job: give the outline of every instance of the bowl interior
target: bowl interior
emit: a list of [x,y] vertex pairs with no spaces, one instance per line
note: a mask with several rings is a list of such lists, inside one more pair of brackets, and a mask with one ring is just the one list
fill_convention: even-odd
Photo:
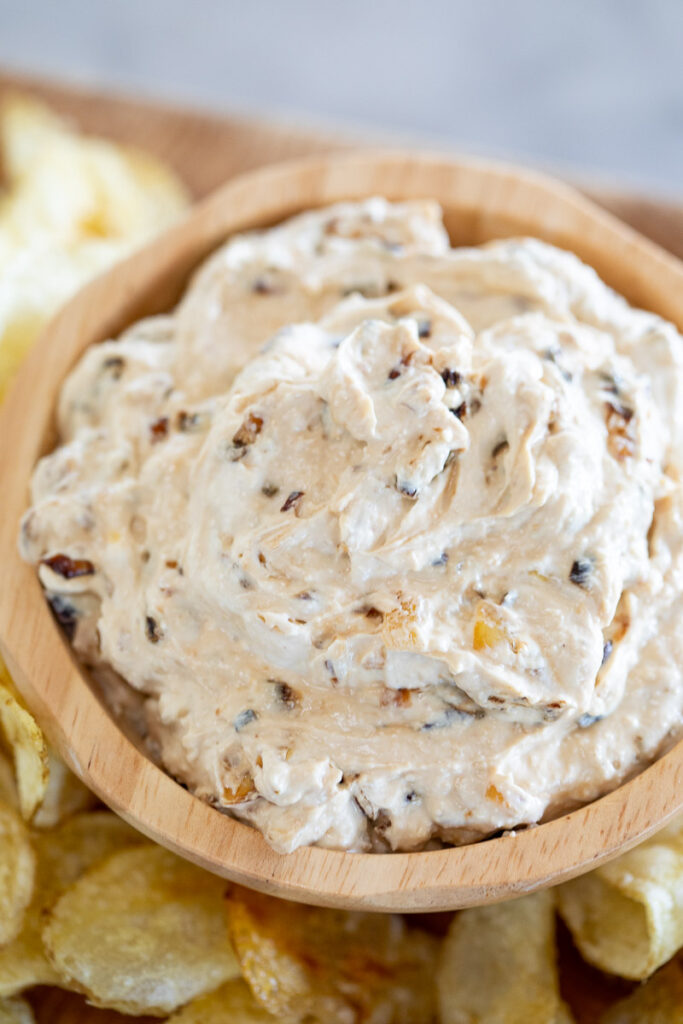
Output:
[[89,285],[51,322],[26,363],[6,403],[0,423],[0,479],[5,497],[0,540],[5,576],[0,593],[0,634],[3,652],[19,687],[51,739],[70,765],[102,799],[149,836],[211,870],[243,883],[294,899],[337,906],[406,910],[442,910],[501,899],[576,875],[645,837],[683,806],[683,747],[682,743],[613,793],[558,819],[519,833],[466,847],[408,854],[367,855],[307,848],[286,856],[275,853],[258,833],[205,805],[155,766],[122,731],[95,694],[51,616],[34,571],[19,559],[16,543],[18,520],[28,504],[28,484],[35,461],[56,443],[53,409],[62,380],[87,345],[114,336],[141,316],[171,309],[198,263],[231,233],[277,222],[304,208],[381,193],[391,199],[434,197],[441,202],[452,244],[475,244],[505,236],[532,234],[574,251],[633,303],[660,313],[683,327],[683,272],[679,263],[561,184],[508,167],[394,155],[361,154],[314,159],[257,172],[231,182],[200,205],[166,235]]

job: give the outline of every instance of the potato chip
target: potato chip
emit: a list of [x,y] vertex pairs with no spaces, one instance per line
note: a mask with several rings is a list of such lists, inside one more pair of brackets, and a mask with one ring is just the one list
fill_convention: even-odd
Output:
[[561,886],[558,891],[559,909],[584,959],[604,970],[631,979],[642,980],[671,958],[683,944],[683,818],[679,818],[650,840],[615,860]]
[[348,912],[294,904],[237,887],[230,891],[227,902],[231,936],[244,977],[258,1002],[269,1012],[279,1018],[312,1019],[341,1024],[355,1020],[416,1024],[432,1021],[434,1009],[433,979],[438,943],[432,936],[410,926],[398,915]]
[[187,193],[175,174],[151,155],[95,137],[81,135],[39,102],[26,97],[17,96],[4,100],[0,122],[0,137],[10,190],[0,210],[4,224],[20,242],[33,241],[48,234],[63,242],[91,237],[139,239],[157,231],[176,216],[187,203]]
[[168,1024],[272,1024],[276,1019],[257,1003],[248,986],[240,978],[228,982],[215,991],[192,1001],[169,1018]]
[[5,945],[13,940],[21,929],[24,913],[33,895],[35,868],[35,856],[31,847],[27,828],[16,811],[8,805],[0,803],[0,946]]
[[[97,798],[64,764],[55,753],[46,746],[42,738],[40,760],[46,766],[47,778],[42,798],[38,807],[32,817],[32,825],[41,828],[52,828],[71,815],[97,805]],[[12,768],[4,754],[0,750],[0,798],[13,806],[19,806],[19,793]],[[16,702],[20,703],[16,690],[5,665],[0,658],[0,696],[4,684]],[[28,801],[25,782],[23,811],[26,816],[37,793],[33,794],[29,788],[30,799]],[[45,752],[45,762],[43,762],[43,748]]]
[[64,125],[58,116],[40,102],[19,94],[15,94],[4,98],[0,120],[0,143],[3,159],[3,169],[6,180],[11,184],[18,182],[35,164],[48,139],[64,131]]
[[161,848],[149,846],[117,853],[90,871],[64,893],[51,910],[42,936],[51,961],[68,986],[84,992],[92,1003],[128,1013],[166,1014],[193,998],[210,991],[239,973],[228,939],[223,899],[225,882]]
[[510,902],[465,910],[456,915],[443,945],[437,980],[441,1024],[565,1024],[573,1019],[560,997],[555,959],[555,909],[553,893],[544,891]]
[[81,136],[35,100],[15,98],[4,104],[0,124],[0,138],[10,187],[0,199],[0,401],[21,360],[50,315],[85,282],[171,222],[186,205],[186,193],[174,174],[151,156],[98,139]]
[[90,809],[97,804],[97,797],[72,773],[55,753],[48,747],[48,786],[42,802],[33,817],[32,824],[35,828],[53,828],[74,814]]
[[645,983],[637,988],[631,995],[615,1004],[601,1019],[600,1024],[683,1024],[683,960],[677,959],[661,969]]
[[38,873],[37,890],[43,894],[42,905],[46,907],[69,886],[75,882],[89,869],[115,852],[139,845],[152,846],[147,839],[112,812],[103,810],[79,814],[69,819],[54,831],[34,833],[34,843],[38,856]]
[[13,692],[13,685],[5,666],[0,658],[0,731],[13,757],[20,810],[25,819],[29,820],[44,797],[47,788],[48,776],[47,749],[42,733],[34,719],[20,704]]
[[12,943],[0,949],[0,998],[18,994],[35,985],[59,985],[59,977],[46,958],[41,937],[41,927],[40,908],[32,904],[27,911],[21,933]]
[[109,811],[76,815],[55,831],[34,834],[34,844],[37,855],[36,881],[33,898],[25,914],[21,932],[10,944],[0,949],[0,997],[13,995],[31,986],[41,984],[59,984],[60,978],[45,955],[42,939],[43,916],[66,887],[74,882],[90,867],[116,850],[144,842],[144,838]]
[[0,999],[0,1024],[35,1024],[35,1018],[32,1010],[29,1004],[24,1000],[20,998],[11,998],[9,999]]

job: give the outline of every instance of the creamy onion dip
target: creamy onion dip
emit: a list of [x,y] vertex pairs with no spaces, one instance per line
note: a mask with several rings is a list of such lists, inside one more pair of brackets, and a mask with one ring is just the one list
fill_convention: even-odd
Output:
[[142,696],[147,739],[167,770],[202,798],[254,825],[281,852],[309,843],[351,850],[414,850],[436,842],[463,843],[544,819],[610,790],[666,748],[680,734],[683,697],[683,393],[683,339],[660,317],[631,308],[574,256],[531,238],[452,250],[436,203],[371,200],[303,214],[275,228],[233,238],[201,266],[175,312],[139,322],[117,339],[90,347],[64,384],[58,410],[60,444],[36,469],[20,542],[81,659],[94,670],[117,675]]

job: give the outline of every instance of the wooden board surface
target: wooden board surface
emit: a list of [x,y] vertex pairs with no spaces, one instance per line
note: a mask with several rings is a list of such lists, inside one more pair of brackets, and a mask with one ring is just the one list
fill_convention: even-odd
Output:
[[[173,109],[152,103],[110,97],[0,74],[0,92],[19,89],[45,98],[55,109],[71,116],[81,128],[150,149],[175,167],[195,195],[200,197],[234,174],[271,162],[315,152],[328,151],[354,145],[352,140],[287,126]],[[683,204],[662,202],[621,192],[590,189],[588,194],[623,219],[679,256],[683,256]],[[573,1005],[579,1024],[595,1024],[603,1008],[629,988],[624,983],[603,977],[580,962],[564,933],[561,942],[564,995]],[[31,996],[41,1024],[109,1024],[128,1019],[112,1013],[88,1008],[80,998],[53,990],[38,990]]]

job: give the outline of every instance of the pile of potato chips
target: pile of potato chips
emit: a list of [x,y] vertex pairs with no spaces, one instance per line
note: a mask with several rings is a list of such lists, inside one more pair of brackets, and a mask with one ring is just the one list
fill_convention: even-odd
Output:
[[171,222],[187,204],[185,190],[172,172],[148,155],[101,140],[79,136],[41,104],[17,97],[5,103],[0,121],[0,142],[5,190],[0,192],[0,401],[23,355],[51,314],[90,277],[103,270]]
[[[38,729],[25,729],[26,712],[3,685],[3,735],[16,769],[3,754],[0,761],[0,1022],[33,1022],[32,1010],[21,994],[37,985],[56,986],[83,994],[91,1004],[128,1014],[161,1017],[177,1024],[265,1024],[269,1021],[398,1024],[569,1024],[575,1019],[560,994],[555,935],[558,908],[585,958],[602,969],[647,982],[602,1017],[604,1024],[670,1024],[683,1021],[683,960],[658,970],[683,944],[683,821],[609,865],[566,885],[502,904],[453,914],[445,936],[399,915],[344,912],[293,904],[231,885],[146,840],[108,810],[94,808],[94,798],[45,747]],[[20,789],[33,818],[28,824],[20,812]]]
[[[401,916],[342,912],[291,904],[228,884],[146,840],[109,811],[97,807],[95,798],[51,752],[0,661],[0,1024],[32,1024],[35,986],[52,986],[83,994],[92,1005],[182,1024],[265,1024],[273,1020],[316,1024],[568,1024],[575,1019],[561,996],[556,953],[557,910],[585,959],[598,968],[643,983],[607,1011],[600,1024],[683,1024],[683,959],[674,957],[683,944],[683,820],[616,861],[561,887],[504,904],[457,912],[443,929]],[[0,200],[0,397],[41,324],[81,283],[174,217],[184,204],[184,191],[171,173],[149,157],[77,135],[40,105],[18,100],[7,106],[0,124],[7,188]]]

